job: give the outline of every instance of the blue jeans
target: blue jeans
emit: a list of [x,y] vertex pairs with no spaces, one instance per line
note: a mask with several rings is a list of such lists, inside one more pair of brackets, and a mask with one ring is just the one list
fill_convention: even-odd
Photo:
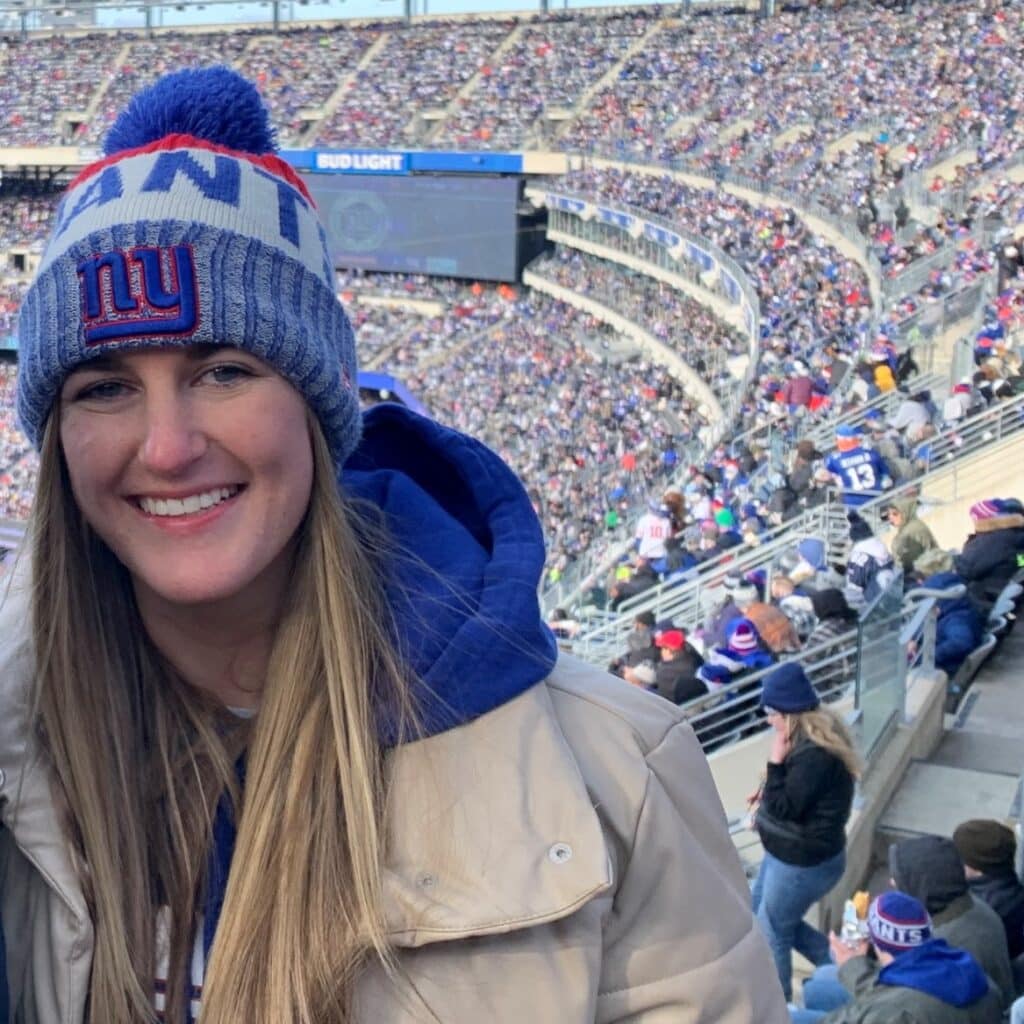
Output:
[[845,869],[845,849],[833,857],[817,865],[806,867],[786,864],[766,852],[752,890],[752,905],[755,916],[770,946],[787,1002],[791,1000],[792,950],[796,949],[816,967],[830,962],[828,938],[822,933],[804,922],[803,918],[812,905],[828,893],[840,879]]
[[850,1001],[852,997],[839,981],[837,964],[832,963],[816,967],[812,975],[804,983],[802,988],[804,1005],[809,1010],[828,1012]]

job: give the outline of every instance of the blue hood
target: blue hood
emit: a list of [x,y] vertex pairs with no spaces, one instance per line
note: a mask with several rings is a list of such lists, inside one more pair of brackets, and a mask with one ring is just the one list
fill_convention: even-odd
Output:
[[[347,497],[370,503],[383,513],[394,552],[384,567],[386,592],[392,609],[400,652],[414,677],[413,693],[419,713],[417,736],[434,735],[471,720],[503,704],[548,676],[558,655],[555,638],[540,616],[537,591],[544,560],[542,530],[524,489],[510,469],[482,443],[394,404],[383,404],[365,413],[361,445],[344,465],[340,484]],[[204,912],[203,950],[209,955],[221,910],[235,842],[235,826],[226,799],[217,806]],[[378,718],[381,741],[391,747],[402,740],[389,709],[379,708]]]
[[[365,500],[382,511],[395,551],[385,568],[385,586],[396,624],[400,651],[414,676],[414,695],[420,715],[421,736],[443,732],[498,707],[548,676],[556,660],[556,641],[540,615],[537,592],[545,555],[541,528],[525,490],[508,466],[483,443],[394,404],[381,404],[364,413],[362,442],[344,466],[340,483],[347,497]],[[382,740],[390,746],[401,740],[385,708],[380,715]]]
[[897,956],[892,963],[879,971],[878,982],[886,985],[911,988],[925,993],[945,1003],[961,1008],[971,1006],[986,995],[989,983],[983,970],[968,952],[949,946],[944,939],[933,939]]

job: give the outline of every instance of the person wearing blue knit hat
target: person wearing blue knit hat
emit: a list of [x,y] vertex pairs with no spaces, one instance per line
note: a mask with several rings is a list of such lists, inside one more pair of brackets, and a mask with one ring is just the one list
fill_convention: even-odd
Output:
[[976,960],[969,952],[949,945],[944,939],[933,937],[931,920],[923,903],[898,889],[881,893],[870,905],[867,917],[867,938],[846,940],[833,934],[829,942],[840,980],[848,1000],[830,1011],[809,1008],[791,1011],[792,1024],[890,1024],[895,1021],[910,1024],[998,1024],[1002,1019],[999,993]]
[[281,157],[257,87],[226,67],[168,74],[133,99],[106,137],[103,156],[70,182],[21,312],[17,412],[41,459],[29,539],[0,602],[0,881],[13,1015],[18,1024],[324,1024],[548,1020],[566,1024],[693,1019],[784,1024],[786,1010],[703,752],[679,709],[561,654],[537,604],[544,540],[528,494],[508,466],[482,443],[392,403],[360,411],[354,332],[336,293],[326,231],[306,181]]
[[791,995],[792,951],[796,950],[817,967],[829,962],[829,939],[804,921],[807,911],[836,885],[845,870],[845,829],[852,805],[854,786],[862,767],[846,725],[834,712],[823,706],[801,665],[789,661],[772,670],[762,681],[761,706],[771,727],[771,747],[763,784],[750,798],[754,825],[765,851],[752,892],[753,909],[771,947],[782,986],[788,1001]]

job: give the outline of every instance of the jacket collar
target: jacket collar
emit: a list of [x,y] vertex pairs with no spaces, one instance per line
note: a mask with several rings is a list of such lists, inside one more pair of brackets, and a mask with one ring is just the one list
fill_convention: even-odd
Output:
[[975,534],[983,534],[1008,529],[1024,527],[1024,515],[1013,513],[980,520],[975,523]]
[[471,936],[501,933],[563,918],[612,884],[612,865],[600,823],[574,758],[559,727],[546,685],[539,685],[471,723],[395,749],[390,755],[392,793],[389,814],[391,845],[385,881],[385,916],[390,939],[402,948]]

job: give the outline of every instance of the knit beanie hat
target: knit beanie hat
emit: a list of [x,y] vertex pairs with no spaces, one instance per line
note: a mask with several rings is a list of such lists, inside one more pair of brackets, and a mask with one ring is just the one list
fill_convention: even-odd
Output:
[[983,873],[1008,868],[1012,871],[1016,848],[1016,841],[1013,831],[1005,825],[995,820],[971,819],[960,824],[953,833],[953,842],[965,865]]
[[759,650],[759,636],[755,627],[751,621],[745,618],[739,618],[732,624],[727,643],[727,648],[729,653],[739,657],[749,656]]
[[17,413],[30,440],[39,448],[50,411],[68,372],[91,360],[114,352],[208,344],[234,346],[264,360],[295,386],[318,416],[336,463],[340,465],[358,442],[360,431],[354,338],[350,322],[336,296],[325,231],[305,184],[277,153],[273,130],[256,87],[230,69],[218,67],[172,73],[136,95],[105,137],[104,158],[85,168],[72,182],[58,208],[51,237],[20,311]]
[[754,603],[758,600],[758,592],[755,586],[750,583],[745,582],[733,590],[732,595],[733,602],[738,607],[742,607]]
[[969,508],[969,514],[972,520],[976,522],[982,520],[996,517],[1001,514],[997,499],[990,499],[977,502]]
[[873,532],[869,523],[861,516],[855,512],[848,513],[849,531],[851,541],[855,543],[873,536]]
[[915,898],[897,890],[881,893],[871,904],[868,913],[868,930],[873,944],[880,950],[895,956],[921,945],[931,939],[931,920],[924,906]]
[[794,662],[788,662],[778,667],[763,679],[760,705],[764,708],[770,708],[783,713],[792,714],[814,710],[819,706],[820,700],[802,667]]

